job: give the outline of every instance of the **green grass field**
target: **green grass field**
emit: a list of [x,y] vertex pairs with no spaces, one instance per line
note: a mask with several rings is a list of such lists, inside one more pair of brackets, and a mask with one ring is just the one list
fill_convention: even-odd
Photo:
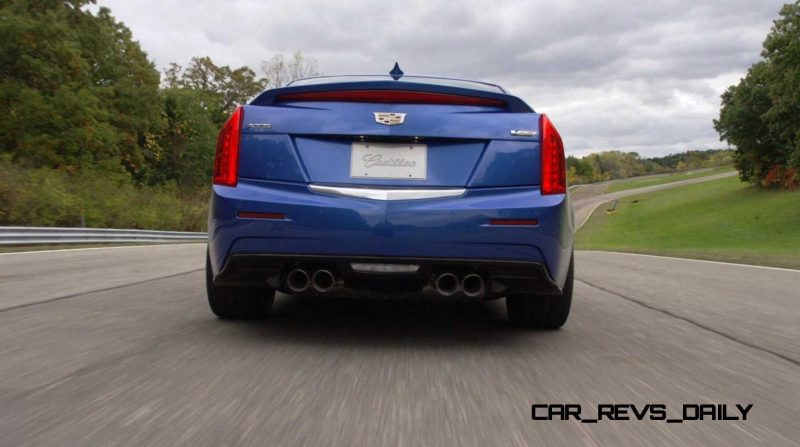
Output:
[[688,172],[674,173],[655,177],[626,179],[615,181],[609,184],[606,192],[613,192],[643,187],[669,183],[696,178],[727,172],[733,171],[734,167],[725,167],[715,168],[698,172]]
[[732,177],[658,192],[628,197],[620,200],[614,212],[608,213],[609,205],[600,206],[576,235],[576,248],[581,249],[632,252],[793,268],[800,268],[800,191],[775,191],[759,189]]

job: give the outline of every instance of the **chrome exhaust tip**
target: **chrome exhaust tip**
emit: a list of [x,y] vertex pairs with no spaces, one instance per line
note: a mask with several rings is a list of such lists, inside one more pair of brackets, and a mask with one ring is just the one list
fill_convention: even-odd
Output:
[[313,275],[311,280],[314,290],[320,293],[325,293],[329,292],[334,289],[336,283],[335,278],[331,272],[327,270],[321,269],[323,270],[317,270]]
[[445,273],[438,276],[435,281],[435,288],[438,293],[443,296],[451,296],[458,292],[459,288],[459,283],[458,279],[454,274],[450,273]]
[[469,297],[477,297],[483,294],[485,290],[484,280],[480,275],[472,273],[474,274],[469,274],[464,277],[461,282],[461,287],[465,295]]
[[308,274],[305,270],[301,269],[294,269],[288,273],[286,279],[286,283],[290,291],[297,293],[303,292],[307,290],[310,283],[310,279]]

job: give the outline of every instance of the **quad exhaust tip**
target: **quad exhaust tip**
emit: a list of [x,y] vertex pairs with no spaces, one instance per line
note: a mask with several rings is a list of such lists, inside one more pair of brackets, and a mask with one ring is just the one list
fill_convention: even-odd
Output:
[[460,291],[466,296],[472,298],[482,296],[485,292],[485,284],[484,279],[480,275],[473,273],[465,275],[460,282],[456,275],[450,272],[439,275],[434,282],[435,290],[442,296],[450,296],[454,295]]
[[334,275],[328,270],[322,269],[316,271],[313,275],[311,280],[314,290],[320,293],[324,293],[329,292],[334,289],[336,283]]
[[[451,296],[461,291],[468,297],[477,297],[483,295],[485,291],[485,283],[483,279],[480,275],[473,273],[465,275],[461,280],[454,274],[448,272],[437,276],[434,283],[435,289],[441,296]],[[305,291],[311,286],[317,293],[326,293],[332,291],[336,286],[336,279],[331,271],[324,269],[317,270],[310,276],[306,270],[299,268],[290,271],[287,275],[286,280],[287,287],[294,293],[300,293]]]
[[287,274],[286,281],[288,288],[293,292],[298,293],[306,291],[311,283],[311,279],[306,271],[302,269],[294,269]]
[[472,273],[474,274],[469,274],[464,277],[461,282],[461,287],[465,295],[469,297],[475,297],[479,296],[483,294],[485,289],[484,282],[483,278],[480,275]]
[[458,292],[459,288],[459,283],[458,279],[454,274],[450,273],[445,273],[438,276],[435,281],[435,288],[438,293],[443,296],[451,296]]

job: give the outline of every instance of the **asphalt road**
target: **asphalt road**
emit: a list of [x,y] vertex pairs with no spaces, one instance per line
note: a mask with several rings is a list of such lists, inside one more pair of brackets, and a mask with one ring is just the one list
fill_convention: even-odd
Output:
[[[554,332],[529,332],[511,329],[505,322],[504,302],[468,303],[311,300],[280,296],[271,319],[258,322],[228,322],[215,319],[206,308],[202,269],[205,246],[197,244],[0,255],[0,446],[147,445],[583,445],[722,445],[745,444],[795,445],[800,436],[800,272],[784,270],[598,252],[577,252],[574,310],[564,329]],[[531,420],[531,403],[580,403],[590,417],[602,403],[666,403],[669,415],[679,417],[682,403],[754,404],[747,421],[698,421],[675,424],[652,421],[602,421],[596,424]]]

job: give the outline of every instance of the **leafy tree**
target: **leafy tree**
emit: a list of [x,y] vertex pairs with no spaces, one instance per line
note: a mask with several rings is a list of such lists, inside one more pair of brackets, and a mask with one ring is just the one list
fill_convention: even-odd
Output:
[[761,181],[773,164],[782,162],[780,143],[774,137],[765,118],[765,114],[772,106],[772,100],[768,94],[767,77],[770,66],[763,61],[753,65],[738,85],[729,87],[723,94],[719,120],[715,120],[714,124],[722,139],[737,147],[735,158],[735,165],[740,173],[740,177],[746,181]]
[[196,190],[208,184],[210,178],[219,124],[216,120],[216,110],[212,113],[207,106],[207,95],[200,91],[186,88],[170,88],[162,90],[163,110],[165,125],[158,142],[159,151],[151,153],[151,157],[148,161],[148,169],[147,176],[150,184],[158,184],[173,180],[184,190]]
[[714,125],[721,139],[736,147],[734,161],[742,179],[756,183],[767,185],[782,184],[786,186],[795,185],[800,177],[800,1],[782,7],[780,14],[764,43],[763,60],[754,64],[739,84],[730,87],[723,93],[719,119],[714,121]]
[[762,56],[772,69],[768,71],[769,95],[772,100],[772,105],[765,115],[771,132],[785,145],[785,154],[789,165],[796,168],[800,168],[800,1],[793,4],[784,5],[780,13],[781,18],[775,22],[771,32],[765,40]]
[[268,61],[262,61],[261,68],[265,76],[258,78],[254,70],[246,66],[233,69],[228,66],[218,66],[208,57],[194,57],[186,68],[173,62],[165,72],[163,85],[167,89],[190,89],[206,95],[209,110],[219,115],[214,117],[216,122],[222,123],[237,105],[244,104],[265,89],[279,87],[295,79],[319,75],[314,58],[307,58],[297,51],[289,61],[280,53]]
[[315,62],[297,53],[290,62],[279,56],[264,64],[267,77],[260,77],[249,67],[218,66],[208,57],[194,58],[186,69],[174,64],[164,74],[164,81],[125,25],[115,20],[106,7],[92,13],[88,8],[95,0],[4,0],[0,2],[0,224],[31,225],[78,225],[82,222],[94,226],[198,230],[204,228],[209,180],[218,129],[236,105],[246,102],[266,87],[295,77],[316,74]]
[[93,2],[89,0],[73,0],[69,1],[43,0],[35,2],[11,0],[0,6],[0,127],[0,151],[10,154],[15,161],[24,165],[59,167],[75,173],[85,163],[117,157],[135,174],[142,166],[150,135],[158,131],[161,122],[158,98],[158,73],[124,25],[114,20],[108,9],[102,7],[96,15],[82,8]]
[[570,155],[566,158],[568,169],[571,174],[570,183],[586,183],[598,181],[597,173],[595,170],[594,165],[586,158],[578,158]]
[[243,104],[263,90],[265,81],[256,77],[256,73],[250,68],[245,66],[233,69],[228,66],[217,66],[208,56],[192,58],[191,63],[185,68],[175,63],[170,64],[170,68],[165,73],[165,89],[184,89],[193,90],[204,96],[207,102],[206,106],[214,121],[221,125],[237,105]]
[[237,105],[243,104],[266,88],[282,82],[289,77],[313,74],[317,74],[314,61],[303,57],[301,53],[296,53],[291,62],[286,62],[281,54],[262,64],[267,76],[259,79],[253,70],[246,66],[235,68],[215,64],[210,57],[195,57],[186,68],[174,63],[165,71],[162,92],[164,128],[158,139],[157,150],[150,153],[146,177],[151,185],[174,179],[183,190],[191,190],[208,183],[212,164],[217,131]]

